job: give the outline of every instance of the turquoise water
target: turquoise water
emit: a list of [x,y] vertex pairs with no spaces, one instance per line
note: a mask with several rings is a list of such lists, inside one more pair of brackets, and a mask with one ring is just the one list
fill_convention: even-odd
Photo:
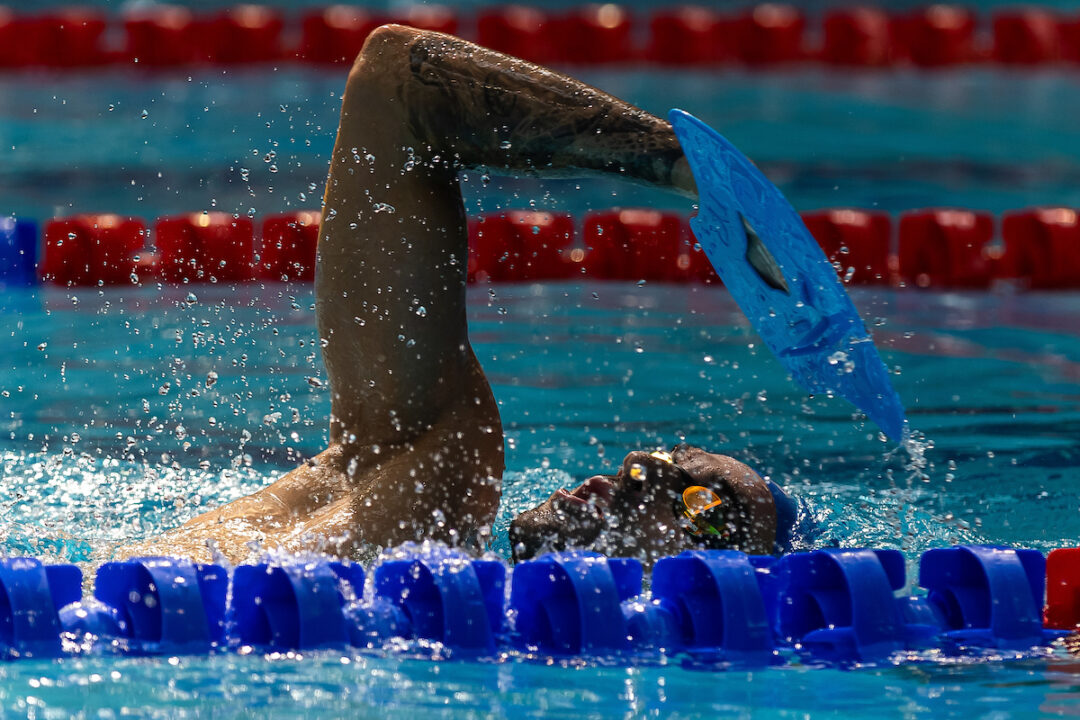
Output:
[[[585,475],[615,467],[628,450],[691,441],[744,459],[806,501],[817,522],[803,546],[896,546],[909,554],[954,542],[999,542],[1047,549],[1076,543],[1080,527],[1080,295],[857,290],[852,295],[876,338],[915,426],[933,446],[919,474],[842,401],[807,397],[788,380],[721,289],[594,283],[480,287],[469,292],[472,337],[501,407],[506,430],[508,470],[495,550],[506,555],[505,526],[512,514]],[[328,396],[318,355],[310,286],[164,287],[121,289],[7,289],[0,298],[0,533],[3,551],[92,564],[125,539],[147,536],[265,483],[324,446]],[[358,715],[688,717],[707,715],[1004,716],[1077,713],[1075,667],[1059,649],[1046,659],[977,663],[928,658],[916,665],[843,671],[790,667],[757,672],[706,673],[671,665],[635,668],[551,667],[515,660],[491,664],[438,663],[394,656],[223,657],[146,660],[98,658],[0,665],[0,709],[8,716],[280,717]],[[1034,203],[1079,204],[1076,78],[1064,73],[833,74],[809,70],[786,73],[670,76],[659,73],[597,73],[588,79],[657,112],[682,104],[722,128],[778,181],[800,209],[845,204],[901,209],[924,204],[956,204],[999,211]],[[341,77],[294,68],[277,72],[170,74],[143,79],[118,72],[72,76],[0,77],[0,210],[30,217],[75,211],[121,211],[145,216],[210,207],[259,216],[316,204],[335,125]],[[474,175],[467,186],[470,211],[535,205],[578,212],[623,203],[686,209],[674,198],[610,183],[483,182]]]
[[[1070,544],[1080,532],[1080,505],[1073,489],[1080,476],[1080,296],[1073,294],[932,294],[908,291],[853,291],[857,304],[870,325],[914,426],[932,443],[924,478],[907,471],[907,457],[881,440],[876,429],[841,400],[805,396],[761,345],[725,291],[716,288],[594,283],[586,285],[510,285],[471,289],[471,334],[503,415],[509,471],[501,521],[577,478],[614,469],[630,449],[666,447],[683,440],[740,457],[808,501],[819,522],[810,543],[896,547],[912,553],[959,541],[1002,542],[1048,549]],[[329,390],[308,380],[325,376],[317,350],[310,286],[256,285],[228,287],[9,290],[0,319],[0,333],[15,340],[0,377],[0,435],[4,456],[3,508],[9,549],[78,560],[106,551],[108,543],[152,533],[253,488],[325,447]],[[57,531],[41,533],[36,523],[51,516]],[[507,555],[504,533],[495,548]]]
[[[682,106],[720,130],[768,173],[800,211],[842,205],[895,211],[945,204],[1000,212],[1032,205],[1080,205],[1080,130],[1074,120],[1080,113],[1080,74],[1072,70],[962,70],[935,72],[830,71],[812,68],[757,73],[731,72],[592,71],[580,73],[586,81],[660,115]],[[344,74],[339,68],[314,70],[287,64],[278,69],[185,71],[144,74],[116,70],[58,75],[0,75],[0,213],[39,217],[78,212],[116,212],[146,217],[197,210],[220,210],[262,218],[270,214],[318,207],[338,119]],[[690,212],[682,198],[609,180],[489,180],[473,174],[464,185],[468,211],[475,213],[530,206],[577,213],[619,205],[639,205]]]
[[[912,558],[928,547],[958,542],[998,542],[1042,548],[1073,545],[1080,532],[1080,363],[1080,294],[947,294],[857,290],[854,299],[873,329],[915,426],[933,442],[925,478],[913,477],[868,424],[841,401],[805,397],[761,346],[722,289],[597,283],[473,288],[470,298],[472,336],[500,404],[506,429],[508,473],[495,550],[506,555],[505,524],[511,515],[590,472],[612,468],[628,450],[688,440],[744,458],[808,502],[819,527],[807,545],[900,547]],[[306,380],[320,375],[309,287],[255,286],[9,291],[2,303],[0,337],[11,338],[0,374],[0,519],[4,551],[84,562],[103,558],[114,543],[174,525],[195,513],[250,490],[324,445],[327,392]],[[705,672],[679,667],[550,667],[514,660],[482,665],[377,656],[235,657],[138,660],[98,658],[0,665],[0,706],[12,714],[78,711],[84,716],[289,717],[294,713],[402,716],[420,711],[442,716],[694,717],[709,713],[788,717],[819,713],[859,716],[985,716],[1076,711],[1076,666],[1058,649],[1049,659],[980,663],[930,658],[917,665],[844,671],[789,667],[756,672]]]

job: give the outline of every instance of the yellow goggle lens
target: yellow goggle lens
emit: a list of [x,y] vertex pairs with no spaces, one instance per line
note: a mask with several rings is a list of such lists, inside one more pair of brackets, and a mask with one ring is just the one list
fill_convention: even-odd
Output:
[[708,488],[701,486],[690,486],[683,491],[682,496],[683,503],[688,515],[692,516],[697,515],[722,504],[722,500],[718,495]]

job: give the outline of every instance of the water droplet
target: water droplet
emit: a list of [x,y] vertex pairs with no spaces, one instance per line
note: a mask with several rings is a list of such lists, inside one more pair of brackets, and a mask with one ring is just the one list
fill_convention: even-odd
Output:
[[210,371],[207,376],[205,382],[205,387],[209,388],[214,386],[218,379],[218,374],[214,371]]
[[306,380],[309,385],[314,388],[319,388],[323,387],[323,383],[321,379],[311,376],[307,376]]
[[143,109],[140,115],[141,119],[147,119],[149,115],[148,111],[145,109]]
[[189,292],[185,299],[186,304],[190,306],[195,304],[198,300],[195,294]]
[[425,306],[419,306],[415,311],[418,316],[423,318],[427,316],[427,311]]

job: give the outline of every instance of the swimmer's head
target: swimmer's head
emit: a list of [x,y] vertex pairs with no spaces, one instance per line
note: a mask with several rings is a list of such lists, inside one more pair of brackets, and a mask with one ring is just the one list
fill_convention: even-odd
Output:
[[692,548],[735,549],[753,553],[771,553],[776,535],[776,512],[771,493],[763,480],[745,464],[726,456],[711,453],[682,444],[669,453],[635,451],[626,456],[617,475],[596,475],[573,490],[560,489],[542,504],[519,515],[511,524],[510,537],[514,560],[524,560],[545,552],[569,549],[590,549],[612,556],[636,557],[649,564],[659,558]]

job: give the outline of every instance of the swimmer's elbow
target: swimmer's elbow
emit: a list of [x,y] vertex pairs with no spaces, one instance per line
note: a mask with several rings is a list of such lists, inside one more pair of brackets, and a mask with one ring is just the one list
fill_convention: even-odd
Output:
[[386,63],[395,63],[407,56],[408,50],[415,41],[427,32],[406,26],[394,24],[385,24],[375,29],[369,34],[355,60],[349,75],[350,82],[367,76],[371,71],[386,67]]

